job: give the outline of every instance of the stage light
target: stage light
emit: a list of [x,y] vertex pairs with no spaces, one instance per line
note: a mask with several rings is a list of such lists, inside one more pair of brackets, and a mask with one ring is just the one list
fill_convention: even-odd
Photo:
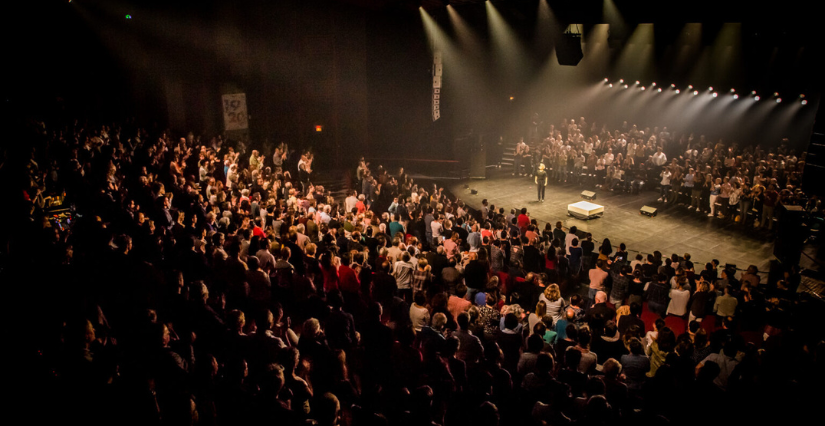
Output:
[[658,92],[661,93],[662,91],[662,89],[660,88],[658,88]]
[[717,92],[713,92],[712,96],[715,98],[718,97],[718,93]]
[[733,87],[730,91],[730,93],[735,93],[735,89]]
[[779,95],[779,94],[778,92],[774,92],[773,96],[776,97],[780,96]]
[[680,94],[680,90],[678,89],[676,89],[675,92],[676,94]]
[[641,82],[637,80],[635,83],[637,85],[641,84],[639,83]]
[[692,85],[688,85],[688,89],[691,90],[694,88]]
[[613,84],[611,82],[609,85],[610,88],[613,88]]
[[808,101],[806,100],[802,100],[801,103],[803,105],[807,105]]
[[671,84],[670,87],[671,88],[675,88],[676,87],[675,84]]
[[643,85],[641,88],[641,91],[645,91],[646,89]]
[[625,82],[623,81],[625,80],[621,79],[620,78],[619,83],[623,84]]
[[626,84],[624,86],[625,89],[628,89],[629,86]]
[[751,94],[753,96],[754,96],[758,93],[756,91],[752,91]]
[[754,97],[755,102],[756,101],[759,101],[760,99],[760,98],[758,95]]
[[782,99],[781,98],[777,98],[776,101],[777,103],[781,103],[782,101]]
[[805,97],[805,95],[804,94],[800,94],[799,97],[800,99],[804,99]]
[[695,96],[699,94],[699,92],[698,91],[694,91],[693,94]]
[[658,83],[654,82],[651,84],[651,87],[655,87],[657,84]]
[[739,99],[739,95],[738,94],[734,94],[733,97],[735,99]]
[[712,91],[711,92],[713,91],[713,87],[711,87],[713,86],[709,87],[708,91]]
[[125,19],[132,19],[132,16],[130,14],[126,14],[128,15],[125,15]]
[[606,83],[610,80],[607,78],[605,78],[604,81]]

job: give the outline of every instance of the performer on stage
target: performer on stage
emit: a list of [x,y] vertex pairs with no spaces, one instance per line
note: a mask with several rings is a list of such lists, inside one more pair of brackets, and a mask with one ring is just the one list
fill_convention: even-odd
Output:
[[538,167],[534,180],[537,185],[538,195],[538,199],[540,202],[544,202],[545,192],[545,188],[547,184],[547,174],[545,170],[545,166],[542,162]]

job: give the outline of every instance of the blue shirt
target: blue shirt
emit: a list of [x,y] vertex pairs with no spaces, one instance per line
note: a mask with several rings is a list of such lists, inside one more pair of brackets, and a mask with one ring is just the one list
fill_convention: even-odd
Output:
[[566,328],[569,323],[565,318],[558,320],[555,325],[556,340],[562,340],[567,339]]

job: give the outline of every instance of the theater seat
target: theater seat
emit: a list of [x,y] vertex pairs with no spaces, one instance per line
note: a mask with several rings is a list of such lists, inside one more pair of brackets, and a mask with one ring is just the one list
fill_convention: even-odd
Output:
[[705,329],[708,336],[714,331],[716,330],[716,315],[706,315],[701,323],[701,328]]
[[756,331],[744,331],[739,333],[743,339],[747,343],[753,343],[757,349],[760,348],[763,343],[763,336],[762,332]]
[[684,318],[671,315],[666,315],[665,320],[666,326],[668,327],[678,336],[683,333],[687,330],[687,322]]
[[507,294],[506,287],[507,289],[507,284],[509,281],[509,274],[508,274],[504,272],[499,272],[496,274],[499,278],[499,287],[502,292],[502,293]]
[[654,324],[656,319],[660,318],[658,315],[650,311],[647,306],[647,302],[643,302],[643,309],[641,317],[645,324],[645,330],[650,331],[654,331]]

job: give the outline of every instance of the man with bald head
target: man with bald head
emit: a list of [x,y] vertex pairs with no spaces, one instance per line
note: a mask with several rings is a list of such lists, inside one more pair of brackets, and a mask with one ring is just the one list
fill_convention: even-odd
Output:
[[603,330],[605,321],[615,318],[616,314],[615,310],[607,305],[607,294],[603,291],[598,291],[595,296],[594,304],[588,309],[584,319],[590,327],[590,329],[595,331],[599,330]]

